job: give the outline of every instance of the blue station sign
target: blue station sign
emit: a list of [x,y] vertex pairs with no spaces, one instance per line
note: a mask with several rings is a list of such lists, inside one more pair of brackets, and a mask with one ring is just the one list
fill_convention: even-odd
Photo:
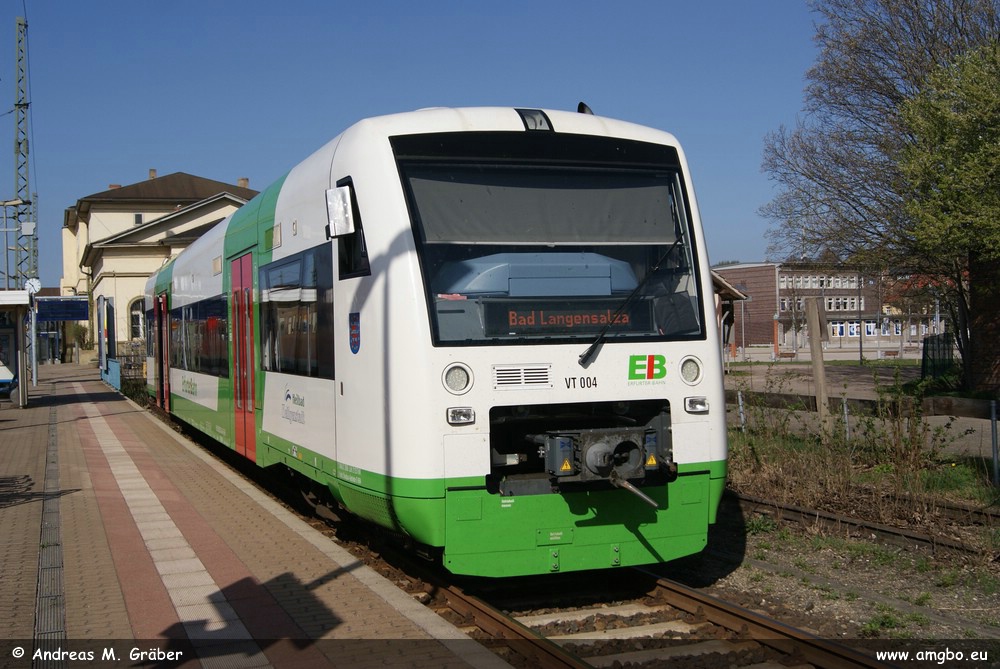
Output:
[[39,297],[35,299],[36,309],[36,317],[38,322],[84,321],[89,319],[89,301],[87,297],[77,297]]

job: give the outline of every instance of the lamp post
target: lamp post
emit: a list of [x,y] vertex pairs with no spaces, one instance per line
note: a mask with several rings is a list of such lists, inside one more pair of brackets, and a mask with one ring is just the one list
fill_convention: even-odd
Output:
[[863,335],[864,327],[863,320],[863,296],[862,292],[863,286],[863,275],[858,271],[858,325],[859,347],[859,365],[864,366]]

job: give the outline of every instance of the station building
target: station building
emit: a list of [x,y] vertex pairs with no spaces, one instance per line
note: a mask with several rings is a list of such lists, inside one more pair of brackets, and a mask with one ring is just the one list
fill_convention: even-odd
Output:
[[62,232],[62,276],[58,293],[63,296],[88,296],[90,303],[89,337],[95,341],[99,322],[106,342],[126,342],[145,338],[143,295],[146,280],[168,260],[257,194],[244,178],[234,185],[179,172],[160,177],[151,169],[147,180],[125,186],[111,185],[107,190],[80,198],[75,205],[65,210]]

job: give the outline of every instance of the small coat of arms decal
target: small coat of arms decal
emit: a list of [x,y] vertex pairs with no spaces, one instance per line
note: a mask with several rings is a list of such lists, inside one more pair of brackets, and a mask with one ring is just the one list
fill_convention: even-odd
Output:
[[350,349],[353,355],[359,353],[361,342],[360,317],[360,312],[349,313],[349,333]]

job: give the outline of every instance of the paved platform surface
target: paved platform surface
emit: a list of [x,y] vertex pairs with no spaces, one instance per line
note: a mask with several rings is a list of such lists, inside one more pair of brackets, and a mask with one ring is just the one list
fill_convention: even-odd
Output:
[[498,658],[252,487],[197,445],[192,444],[102,383],[95,368],[73,364],[40,367],[39,384],[30,390],[28,407],[0,407],[0,667],[156,666],[161,667],[468,667],[506,666]]

